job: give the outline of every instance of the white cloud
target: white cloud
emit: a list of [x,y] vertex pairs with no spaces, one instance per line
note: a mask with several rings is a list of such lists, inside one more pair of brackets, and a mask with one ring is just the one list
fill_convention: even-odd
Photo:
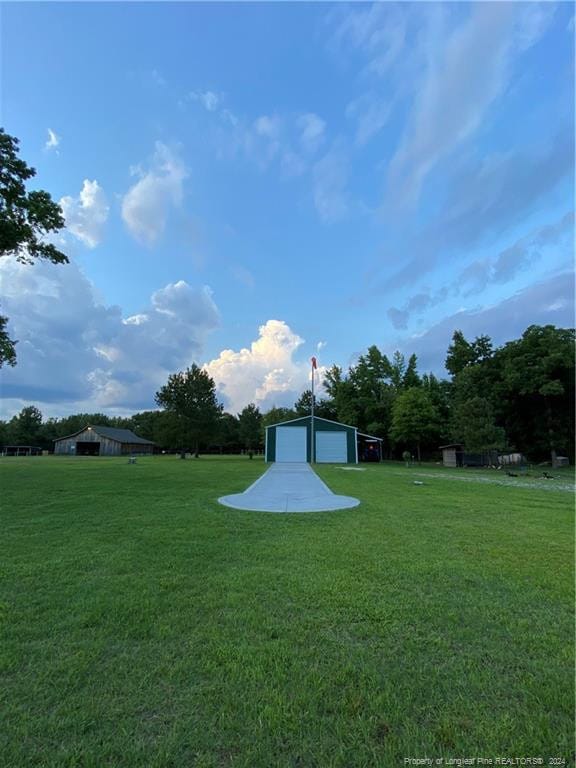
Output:
[[407,229],[406,238],[396,255],[397,271],[382,278],[372,277],[370,285],[362,295],[389,295],[401,288],[414,286],[415,276],[420,279],[441,263],[444,267],[450,261],[479,247],[490,247],[513,226],[520,223],[539,206],[566,180],[573,184],[574,152],[573,127],[570,123],[561,123],[556,134],[537,146],[520,147],[494,153],[468,154],[464,162],[455,163],[455,167],[445,172],[447,192],[436,217],[411,237]]
[[334,145],[313,167],[313,193],[316,210],[323,221],[329,223],[344,218],[348,212],[348,203],[346,197],[346,189],[348,178],[348,162],[343,150]]
[[279,117],[275,115],[270,116],[264,115],[257,118],[254,123],[254,128],[257,134],[271,140],[275,140],[279,137],[281,129],[281,121]]
[[253,402],[265,410],[272,406],[292,405],[304,389],[309,387],[310,371],[308,362],[297,362],[292,358],[304,342],[283,320],[268,320],[259,330],[259,338],[248,347],[237,351],[229,349],[223,350],[218,357],[206,364],[204,368],[214,380],[221,395],[225,401],[226,409],[234,413],[240,412],[248,403]]
[[223,106],[225,99],[224,94],[215,92],[211,90],[202,91],[198,90],[188,92],[183,98],[178,101],[179,107],[183,109],[189,101],[200,103],[207,112],[219,117],[222,122],[229,127],[235,128],[239,125],[240,119],[228,108]]
[[355,140],[357,145],[363,145],[373,137],[378,134],[387,123],[392,112],[392,101],[387,99],[382,98],[372,91],[370,91],[349,103],[346,109],[346,116],[356,121],[356,131]]
[[346,5],[338,6],[331,12],[329,22],[334,20],[336,27],[332,40],[332,47],[336,47],[340,52],[355,49],[361,51],[368,61],[364,72],[384,76],[396,62],[403,50],[407,31],[407,10],[391,3],[374,3],[372,4],[359,4],[355,7]]
[[308,171],[308,165],[300,151],[310,154],[323,142],[324,122],[312,112],[298,117],[274,114],[263,114],[254,119],[241,118],[228,109],[222,107],[222,97],[218,101],[213,110],[215,116],[213,141],[218,159],[244,157],[264,173],[274,166],[279,169],[281,176],[286,179],[300,177]]
[[162,75],[156,68],[151,71],[151,77],[154,84],[160,87],[165,87],[167,83],[165,79]]
[[72,410],[93,410],[115,408],[134,410],[154,407],[154,394],[172,372],[184,368],[200,356],[206,336],[219,322],[219,314],[209,287],[193,287],[182,281],[169,284],[152,295],[149,304],[139,313],[123,319],[121,307],[104,305],[97,299],[95,289],[74,263],[62,266],[39,260],[33,267],[20,264],[9,256],[0,260],[0,278],[5,286],[2,309],[9,317],[12,337],[17,339],[18,366],[3,372],[3,397],[42,403]]
[[124,319],[123,318],[123,323],[128,324],[136,325],[140,325],[148,321],[148,315],[144,314],[137,314]]
[[191,100],[199,101],[207,111],[212,112],[216,111],[222,102],[222,96],[210,90],[205,91],[200,91],[190,92],[189,96]]
[[351,99],[346,108],[346,115],[355,125],[355,144],[361,146],[378,134],[387,123],[397,102],[404,101],[409,97],[418,81],[423,57],[423,29],[434,24],[439,12],[433,4],[389,3],[338,4],[329,12],[326,21],[333,30],[328,47],[340,58],[350,58],[356,68],[358,60],[362,63],[357,80],[361,92]]
[[550,12],[511,3],[480,3],[473,6],[468,18],[439,43],[436,35],[431,36],[429,62],[421,87],[417,92],[405,137],[391,162],[389,178],[390,194],[403,203],[414,204],[418,199],[424,181],[440,160],[446,157],[480,127],[488,110],[504,90],[509,80],[513,56],[529,47],[542,33],[550,17]]
[[239,283],[245,287],[250,289],[254,289],[256,283],[254,275],[245,267],[239,264],[231,266],[231,273],[234,279]]
[[108,217],[109,209],[105,194],[96,180],[92,181],[85,179],[80,193],[78,197],[65,196],[59,201],[65,217],[67,229],[90,248],[96,247],[101,240],[104,225]]
[[238,117],[230,110],[225,108],[220,111],[220,116],[224,122],[229,123],[233,127],[237,127],[240,121]]
[[140,175],[140,179],[129,189],[122,201],[122,217],[130,233],[141,243],[152,245],[162,233],[165,227],[170,207],[181,205],[183,193],[183,183],[188,174],[184,165],[174,152],[161,142],[156,142],[155,151],[149,172],[144,173],[137,167],[130,170]]
[[45,144],[45,150],[55,149],[59,146],[60,142],[60,138],[52,129],[48,128],[48,139]]
[[303,175],[307,170],[307,166],[303,159],[297,154],[289,150],[283,152],[281,160],[281,168],[284,178],[294,178]]
[[[326,141],[326,122],[314,112],[295,114],[261,114],[255,118],[237,115],[224,105],[224,97],[212,91],[193,91],[188,93],[187,97],[179,102],[181,107],[191,100],[201,103],[213,116],[211,139],[218,159],[225,160],[244,158],[264,173],[276,168],[282,179],[292,179],[302,177],[310,171],[312,158]],[[324,212],[323,217],[329,218],[337,214],[335,200],[328,201],[327,191],[322,188],[319,192],[319,204]],[[319,175],[325,176],[327,169],[320,166]]]
[[325,136],[325,122],[319,116],[314,113],[301,114],[298,119],[297,124],[300,130],[300,142],[306,152],[315,152],[324,140]]

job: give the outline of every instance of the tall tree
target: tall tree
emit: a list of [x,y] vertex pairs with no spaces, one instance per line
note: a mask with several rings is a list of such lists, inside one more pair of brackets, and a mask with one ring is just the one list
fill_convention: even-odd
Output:
[[491,357],[493,353],[491,340],[488,336],[484,335],[479,336],[471,343],[466,340],[462,331],[456,330],[453,335],[451,344],[448,349],[447,357],[445,363],[446,368],[452,376],[456,376],[468,366],[483,362]]
[[349,373],[349,377],[355,386],[360,395],[372,397],[378,400],[381,395],[382,385],[388,382],[392,373],[392,367],[387,357],[380,351],[376,345],[373,345],[368,348],[366,355],[360,355],[356,366],[350,368]]
[[324,387],[330,398],[334,400],[336,398],[339,386],[343,380],[343,375],[342,368],[336,365],[334,365],[325,371],[323,383]]
[[[315,416],[328,419],[335,420],[337,417],[336,407],[332,400],[318,399],[315,395]],[[311,414],[312,394],[311,390],[305,390],[294,405],[294,410],[298,416],[308,416]]]
[[390,376],[392,385],[398,392],[403,386],[404,378],[406,371],[406,364],[404,355],[398,351],[395,351],[393,355],[391,366],[391,372]]
[[172,447],[170,443],[165,444],[165,438],[170,436],[170,424],[167,424],[169,417],[166,412],[158,410],[140,412],[133,415],[126,427],[132,430],[141,437],[152,441],[160,447],[164,449]]
[[[311,414],[312,400],[312,391],[308,389],[303,392],[294,405],[294,410],[298,416],[307,416]],[[315,396],[315,405],[317,406],[319,404]]]
[[[46,235],[60,231],[65,225],[65,220],[60,206],[52,200],[50,194],[42,190],[27,192],[25,182],[37,174],[35,170],[18,157],[19,140],[0,129],[0,256],[13,255],[21,262],[31,264],[37,258],[46,259],[56,264],[69,262],[67,256],[51,243],[45,241]],[[0,320],[0,367],[5,364],[15,365],[16,361],[15,340],[11,339],[6,328],[7,318],[2,316]]]
[[402,386],[407,389],[421,385],[421,380],[417,370],[417,356],[413,353],[409,359],[402,381]]
[[11,441],[9,438],[9,430],[7,422],[3,421],[0,421],[0,447],[8,445]]
[[278,407],[274,406],[263,415],[262,427],[264,428],[270,425],[297,418],[297,414],[293,409],[285,407]]
[[360,430],[382,437],[386,437],[391,421],[391,408],[395,394],[395,390],[391,382],[394,373],[392,365],[386,356],[373,344],[368,348],[367,353],[359,356],[357,364],[349,368],[348,374],[344,375],[341,368],[334,366],[326,372],[324,382],[325,389],[331,397],[335,407],[337,420],[358,426]]
[[424,440],[438,433],[438,415],[426,391],[421,386],[402,391],[397,397],[392,408],[392,423],[390,431],[390,436],[393,441],[416,446],[418,461],[421,461],[421,445]]
[[487,399],[479,396],[475,396],[461,402],[455,407],[452,422],[452,439],[462,442],[468,451],[481,451],[493,449],[503,449],[505,442],[505,435],[504,430],[496,425],[493,409]]
[[224,412],[219,419],[215,438],[215,442],[220,446],[221,451],[225,449],[228,451],[232,450],[237,451],[241,444],[239,432],[239,425],[238,418],[232,414]]
[[261,440],[262,422],[262,415],[257,406],[253,403],[249,403],[238,416],[239,435],[244,447],[250,451],[250,459],[252,456],[252,451],[257,448]]
[[356,417],[356,421],[349,421],[346,423],[355,424],[362,430],[380,437],[386,437],[391,421],[391,409],[395,394],[395,389],[391,382],[394,374],[394,369],[388,358],[373,344],[368,349],[367,354],[359,356],[357,365],[350,368],[348,380],[354,388]]
[[11,442],[20,445],[29,445],[36,446],[41,438],[41,430],[43,417],[41,411],[34,406],[27,406],[21,410],[19,414],[13,417],[8,424],[9,433]]
[[167,383],[155,394],[155,402],[173,417],[174,438],[184,457],[187,446],[194,446],[195,457],[199,457],[200,441],[209,441],[217,427],[218,421],[223,410],[217,399],[215,383],[206,371],[194,364],[185,371],[169,375]]
[[351,424],[357,422],[359,412],[359,408],[357,400],[357,388],[350,378],[345,376],[341,368],[336,365],[334,365],[324,373],[324,387],[331,400],[335,414],[334,418],[342,422]]
[[61,436],[58,430],[58,420],[52,417],[42,422],[42,423],[38,433],[38,445],[47,450],[52,451],[54,448],[54,440]]
[[559,450],[573,456],[574,439],[575,329],[561,329],[551,325],[541,326],[532,325],[526,329],[521,338],[506,344],[494,354],[500,377],[498,385],[499,409],[508,434],[520,450],[531,451],[536,455],[547,452],[554,466]]
[[0,368],[5,364],[12,366],[16,366],[16,355],[15,346],[17,342],[10,338],[7,328],[8,318],[4,316],[0,316]]
[[440,380],[432,373],[422,375],[421,384],[433,405],[438,416],[439,432],[439,440],[445,442],[451,438],[449,428],[453,403],[453,387],[452,383],[446,380]]

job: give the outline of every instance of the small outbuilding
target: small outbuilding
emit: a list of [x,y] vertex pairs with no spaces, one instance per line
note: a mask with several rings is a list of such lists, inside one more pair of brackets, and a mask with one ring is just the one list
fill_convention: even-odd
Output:
[[455,443],[442,446],[439,447],[442,452],[443,466],[448,467],[458,467],[463,465],[463,454],[464,446],[460,443]]
[[443,465],[447,467],[481,467],[496,466],[500,464],[499,457],[497,451],[488,449],[480,452],[475,452],[467,451],[464,445],[456,443],[443,446],[440,446],[443,458]]
[[42,448],[37,446],[9,445],[1,447],[0,454],[3,456],[37,456],[42,455]]
[[78,432],[68,436],[54,440],[54,453],[61,455],[94,456],[112,456],[152,454],[155,446],[153,442],[140,437],[130,430],[104,426],[88,425]]
[[266,428],[265,457],[267,462],[302,462],[333,463],[358,463],[357,436],[357,428],[319,417],[307,416],[271,425]]
[[361,462],[378,462],[382,461],[383,445],[383,439],[378,437],[359,432],[357,433],[358,453],[358,457]]

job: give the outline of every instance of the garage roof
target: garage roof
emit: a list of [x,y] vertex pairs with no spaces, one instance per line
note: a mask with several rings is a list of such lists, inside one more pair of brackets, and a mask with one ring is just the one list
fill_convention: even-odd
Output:
[[[281,426],[299,421],[306,419],[312,419],[311,415],[307,415],[285,421],[272,424],[266,426],[266,430],[272,427]],[[332,420],[326,419],[315,415],[314,418],[315,421],[322,421],[334,424],[352,429],[357,430],[357,427],[356,427]]]
[[367,438],[371,440],[374,440],[382,442],[384,441],[383,438],[382,438],[364,433],[358,432],[358,437],[362,437]]

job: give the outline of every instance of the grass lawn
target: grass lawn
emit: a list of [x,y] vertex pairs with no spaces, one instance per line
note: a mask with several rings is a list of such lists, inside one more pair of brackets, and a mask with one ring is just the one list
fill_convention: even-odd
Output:
[[547,486],[529,477],[502,483],[493,473],[368,464],[361,473],[324,465],[317,471],[335,492],[360,497],[361,507],[336,512],[286,515],[235,511],[216,504],[216,496],[243,491],[264,469],[262,461],[219,457],[181,461],[174,457],[144,458],[130,466],[125,459],[36,457],[1,459],[2,522],[0,676],[0,766],[148,767],[347,768],[405,765],[404,758],[511,757],[561,758],[573,766],[573,582],[573,497],[569,472]]

